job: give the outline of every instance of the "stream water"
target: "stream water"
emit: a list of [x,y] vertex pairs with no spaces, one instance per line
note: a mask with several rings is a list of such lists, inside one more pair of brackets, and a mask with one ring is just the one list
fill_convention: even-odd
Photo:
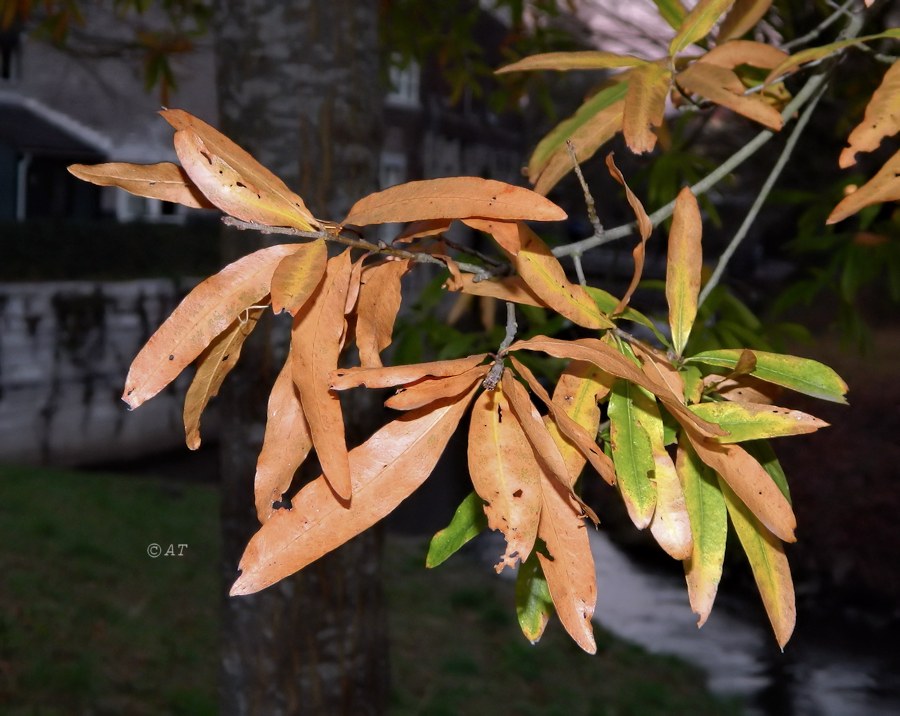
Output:
[[695,615],[690,611],[683,579],[677,571],[663,572],[637,563],[599,531],[590,532],[598,577],[598,603],[595,620],[608,630],[655,653],[673,654],[701,667],[709,674],[709,689],[720,694],[740,696],[747,705],[746,713],[756,716],[897,716],[900,712],[900,652],[886,634],[873,625],[848,624],[845,617],[814,617],[806,621],[801,609],[797,629],[785,652],[781,653],[766,623],[758,618],[762,605],[731,601],[721,593],[708,622],[698,631]]

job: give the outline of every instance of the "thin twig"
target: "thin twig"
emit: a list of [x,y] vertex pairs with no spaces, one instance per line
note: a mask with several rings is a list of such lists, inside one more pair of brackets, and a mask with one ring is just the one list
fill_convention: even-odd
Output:
[[731,258],[748,233],[773,187],[788,161],[796,145],[826,88],[824,84],[806,107],[793,128],[777,161],[770,172],[742,223],[721,255],[711,276],[699,295],[698,304],[702,304],[720,281]]
[[572,161],[574,170],[582,188],[589,220],[594,231],[594,236],[601,236],[603,233],[603,228],[597,215],[595,202],[583,174],[577,158],[573,143],[567,139],[566,142],[566,147]]
[[441,239],[447,246],[456,250],[462,253],[468,254],[482,260],[486,263],[495,267],[506,266],[506,264],[494,257],[489,256],[473,248],[461,245],[449,239],[445,236],[442,236]]
[[492,365],[482,384],[485,390],[494,391],[502,378],[504,367],[504,360],[509,347],[514,340],[518,328],[515,315],[515,304],[511,302],[506,302],[507,319],[506,322],[506,333],[504,338],[499,347]]
[[835,11],[809,32],[803,35],[783,44],[781,48],[788,52],[795,47],[802,45],[815,39],[823,32],[835,22],[846,14],[850,7],[858,0],[848,0],[843,5],[838,7]]
[[586,279],[583,268],[580,253],[572,254],[572,258],[576,274],[580,285],[585,286],[587,285]]

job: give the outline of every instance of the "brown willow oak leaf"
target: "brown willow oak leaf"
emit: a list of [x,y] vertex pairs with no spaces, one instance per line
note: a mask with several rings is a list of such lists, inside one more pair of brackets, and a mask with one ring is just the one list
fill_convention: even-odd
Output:
[[541,494],[539,485],[540,469],[537,457],[515,413],[511,408],[501,385],[495,390],[482,392],[473,404],[468,437],[468,465],[473,487],[483,501],[489,527],[502,533],[506,541],[506,551],[495,568],[498,573],[506,567],[514,568],[519,560],[525,561],[531,553],[536,538],[541,502]]
[[546,306],[528,287],[522,279],[518,276],[499,278],[491,278],[476,282],[476,275],[467,273],[447,280],[444,285],[446,289],[476,296],[489,297],[520,304],[542,307]]
[[897,151],[884,165],[866,184],[844,198],[833,210],[827,219],[825,224],[832,224],[843,220],[856,213],[865,207],[889,201],[900,201],[900,151]]
[[[528,384],[530,389],[549,408],[553,425],[565,438],[565,442],[574,446],[586,458],[605,481],[611,485],[616,482],[615,468],[612,462],[596,442],[596,425],[593,434],[570,416],[563,404],[554,401],[529,369],[511,354],[510,359],[515,370]],[[573,478],[568,462],[563,455],[570,481],[566,483],[571,488],[577,478],[577,472]]]
[[217,274],[204,280],[190,292],[162,325],[151,337],[134,359],[126,379],[123,400],[133,409],[154,396],[168,384],[247,309],[263,301],[268,296],[273,272],[282,259],[298,249],[300,244],[285,244],[259,250],[230,264]]
[[[352,266],[344,308],[344,316],[348,316],[354,311],[359,297],[362,283],[362,274],[365,261],[368,257],[367,253],[355,261]],[[342,347],[347,337],[346,332],[347,325],[345,321],[345,335],[342,341]]]
[[297,312],[291,332],[291,346],[293,379],[297,387],[323,473],[337,494],[345,500],[351,500],[351,477],[345,438],[344,421],[339,398],[329,387],[330,374],[336,369],[344,330],[344,311],[349,280],[352,268],[350,248],[328,261],[321,289]]
[[689,187],[684,187],[677,196],[669,235],[665,290],[669,311],[669,321],[675,354],[681,355],[687,343],[697,314],[702,268],[702,221],[697,201]]
[[693,63],[679,73],[675,78],[677,85],[690,94],[696,94],[759,123],[771,130],[778,131],[783,127],[783,120],[778,110],[767,103],[765,99],[756,94],[744,95],[746,88],[733,70],[717,65],[698,61]]
[[436,401],[455,397],[469,390],[476,381],[483,380],[491,366],[482,364],[460,374],[441,378],[423,378],[413,383],[407,384],[393,396],[384,402],[385,406],[397,410],[412,410]]
[[441,235],[450,229],[453,220],[449,219],[431,219],[429,220],[414,221],[409,224],[393,239],[392,243],[397,244],[407,243],[419,238],[424,238]]
[[329,385],[334,390],[343,390],[361,386],[369,388],[380,388],[393,387],[413,382],[428,377],[444,377],[458,375],[471,369],[483,362],[487,355],[483,353],[464,358],[407,365],[376,368],[366,368],[360,367],[334,370],[329,379]]
[[748,508],[774,535],[787,542],[795,542],[796,519],[790,504],[776,484],[760,464],[747,451],[735,444],[720,444],[696,434],[691,428],[686,426],[685,432],[694,450],[702,461],[716,472],[728,484],[738,497]]
[[257,462],[254,485],[255,501],[258,519],[262,523],[266,522],[276,510],[274,503],[280,501],[290,486],[296,471],[306,458],[312,447],[312,436],[300,402],[300,396],[293,379],[292,358],[289,354],[274,384],[268,400],[267,417],[263,443]]
[[241,574],[231,589],[231,596],[254,593],[301,569],[373,525],[388,514],[425,481],[433,469],[475,392],[475,387],[467,394],[404,414],[379,430],[364,443],[350,451],[353,500],[349,505],[337,498],[326,480],[321,476],[304,487],[292,498],[292,510],[277,510],[251,539],[240,561]]
[[731,40],[717,46],[700,56],[697,61],[703,63],[708,63],[729,69],[733,69],[741,65],[770,69],[784,61],[789,56],[786,52],[766,43],[747,40]]
[[554,203],[530,190],[501,182],[477,177],[450,177],[404,183],[370,195],[356,202],[342,223],[362,226],[376,224],[425,220],[479,217],[511,220],[560,221],[567,217],[566,212]]
[[734,493],[727,482],[722,481],[720,475],[720,483],[730,518],[750,564],[756,583],[779,645],[783,650],[793,632],[796,621],[795,593],[791,573],[782,542],[768,530]]
[[516,341],[509,347],[509,351],[522,350],[540,351],[556,357],[590,362],[610,374],[630,381],[642,387],[657,396],[671,413],[692,426],[700,433],[707,436],[724,435],[725,431],[718,426],[703,420],[687,409],[683,402],[683,396],[678,396],[665,384],[642,372],[640,368],[619,352],[596,339],[583,339],[567,341],[541,336],[537,336],[531,339]]
[[216,396],[225,378],[238,362],[243,345],[256,326],[263,310],[255,307],[239,317],[205,349],[199,358],[196,372],[185,396],[183,416],[187,446],[194,451],[201,445],[200,429],[201,414],[211,399]]
[[730,40],[735,41],[753,28],[765,14],[772,5],[772,0],[736,0],[722,22],[717,35],[717,47],[721,47]]
[[707,36],[720,17],[734,5],[734,0],[699,0],[683,20],[669,46],[669,55],[673,57],[684,49]]
[[308,231],[319,229],[320,225],[307,208],[302,199],[288,188],[283,181],[263,166],[247,152],[217,130],[193,115],[178,109],[166,109],[159,113],[177,130],[174,139],[175,149],[184,169],[194,183],[212,203],[224,212],[241,220],[275,226],[286,226]]
[[151,165],[144,165],[125,163],[109,163],[93,165],[75,164],[68,167],[68,171],[79,179],[101,186],[115,186],[136,195],[181,204],[187,207],[213,209],[214,205],[208,200],[191,180],[183,169],[174,163],[165,162]]
[[523,222],[506,222],[469,219],[464,222],[471,227],[489,234],[509,253],[519,275],[528,287],[542,302],[573,322],[584,327],[593,329],[608,328],[614,325],[600,310],[584,287],[569,281],[562,266],[545,243]]
[[744,403],[771,404],[784,392],[782,387],[754,378],[748,375],[741,375],[734,378],[729,378],[715,374],[711,374],[704,377],[702,381],[703,387],[713,391],[726,400]]
[[294,317],[301,307],[317,289],[325,273],[326,264],[328,259],[326,243],[322,238],[299,246],[296,252],[282,260],[273,274],[271,286],[272,311],[277,314],[284,310]]
[[409,270],[409,260],[388,261],[363,269],[358,302],[355,335],[362,367],[382,367],[380,352],[390,345],[392,339],[394,324],[401,302],[401,277]]
[[628,90],[625,98],[623,118],[623,134],[627,147],[636,154],[640,154],[652,151],[655,147],[657,139],[654,129],[660,127],[663,121],[666,101],[672,82],[672,72],[662,64],[652,63],[635,68],[629,73]]
[[627,290],[612,312],[614,315],[623,311],[627,306],[641,278],[644,266],[646,243],[652,233],[653,225],[641,202],[628,186],[624,176],[615,164],[613,152],[606,156],[606,165],[609,172],[614,179],[624,187],[626,194],[626,198],[635,215],[640,236],[640,240],[633,250],[634,268],[633,277]]
[[538,528],[538,536],[544,543],[549,556],[537,552],[556,611],[565,629],[583,650],[591,654],[596,653],[596,645],[593,634],[592,620],[597,598],[596,575],[588,538],[588,531],[578,504],[571,493],[555,479],[542,470],[540,474],[541,506]]
[[853,130],[848,138],[848,145],[841,153],[838,164],[842,168],[848,168],[856,163],[856,153],[861,152],[870,152],[877,148],[884,138],[892,136],[900,132],[900,61],[895,61],[888,69],[879,86],[873,94],[866,108],[864,118]]
[[611,69],[644,65],[648,62],[637,57],[602,51],[590,50],[582,51],[543,53],[526,57],[513,63],[503,66],[494,72],[500,74],[518,71],[551,70],[562,71],[592,69]]

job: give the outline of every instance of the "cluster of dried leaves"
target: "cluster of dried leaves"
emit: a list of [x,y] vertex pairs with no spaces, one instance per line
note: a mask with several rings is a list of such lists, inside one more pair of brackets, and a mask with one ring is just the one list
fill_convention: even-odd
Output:
[[[783,127],[782,111],[791,97],[783,81],[798,70],[851,47],[886,38],[900,39],[900,28],[891,28],[882,33],[810,47],[792,55],[763,42],[741,39],[769,10],[772,0],[700,0],[688,13],[680,2],[656,0],[660,14],[676,30],[664,58],[651,59],[600,51],[558,52],[531,56],[501,68],[498,72],[546,70],[613,70],[618,71],[584,102],[574,114],[554,128],[536,147],[528,164],[528,175],[537,192],[547,194],[573,167],[566,144],[570,142],[582,163],[620,132],[630,150],[636,153],[652,152],[658,139],[654,130],[662,125],[667,98],[674,104],[709,103],[729,109],[776,132]],[[856,153],[875,150],[883,139],[900,132],[900,62],[893,62],[868,104],[863,121],[852,131],[839,161],[841,169],[854,165]],[[834,224],[876,203],[900,200],[900,150],[869,181],[838,204],[827,220]],[[706,41],[715,28],[714,46],[706,52],[695,43]]]
[[[635,252],[636,277],[623,300],[570,281],[549,248],[525,222],[563,219],[563,210],[530,190],[472,177],[408,183],[365,197],[354,206],[341,225],[412,222],[402,234],[403,251],[388,247],[353,258],[350,247],[329,258],[325,239],[341,240],[340,228],[317,220],[282,182],[214,128],[178,109],[161,112],[176,130],[174,142],[181,164],[72,166],[72,173],[89,181],[192,206],[214,206],[242,221],[294,229],[309,240],[264,248],[234,262],[191,291],[133,360],[123,398],[132,409],[155,395],[192,363],[197,367],[185,400],[184,419],[188,447],[200,445],[200,415],[238,360],[242,346],[266,308],[292,315],[290,351],[269,397],[267,426],[255,478],[255,501],[261,528],[247,546],[232,595],[253,593],[304,567],[386,516],[428,477],[452,434],[469,411],[468,458],[474,491],[432,543],[427,563],[437,565],[485,527],[501,531],[507,543],[496,570],[518,565],[520,623],[528,639],[538,640],[553,610],[582,649],[596,651],[591,625],[596,599],[595,573],[585,520],[598,521],[576,489],[585,464],[619,492],[637,528],[647,528],[667,553],[684,564],[691,605],[702,624],[711,610],[722,568],[729,515],[748,557],[779,643],[786,643],[794,625],[794,593],[782,542],[794,540],[795,521],[783,475],[764,439],[813,431],[825,424],[812,416],[771,404],[781,387],[841,402],[847,387],[830,368],[806,359],[737,349],[682,355],[696,316],[701,266],[701,222],[696,200],[687,188],[679,196],[670,234],[666,291],[672,340],[667,354],[635,339],[616,325],[621,318],[656,327],[627,304],[639,276],[651,224],[637,198],[628,191],[643,237]],[[385,368],[379,355],[390,343],[401,296],[401,278],[419,256],[439,257],[451,271],[447,289],[550,308],[597,336],[570,341],[541,336],[513,342],[496,354]],[[446,255],[446,246],[433,239],[457,219],[493,238],[516,272],[512,277],[478,280]],[[357,388],[397,388],[385,404],[401,414],[353,449],[347,449],[339,391]],[[551,395],[520,359],[526,351],[568,360]],[[297,468],[314,449],[324,473],[284,501]],[[360,366],[339,366],[351,342],[358,348]],[[610,156],[609,171],[625,184]]]

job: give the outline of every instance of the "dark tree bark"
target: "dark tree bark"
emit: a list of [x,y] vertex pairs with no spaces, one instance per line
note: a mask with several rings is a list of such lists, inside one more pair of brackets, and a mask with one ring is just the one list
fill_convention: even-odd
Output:
[[[340,220],[351,202],[376,188],[381,102],[378,73],[377,8],[375,1],[337,0],[226,0],[214,4],[221,129],[297,190],[317,217]],[[224,610],[221,704],[223,715],[383,714],[388,689],[386,631],[380,584],[379,533],[370,531],[299,573],[256,595],[227,599]],[[264,426],[266,397],[284,354],[272,345],[272,334],[286,334],[287,324],[272,330],[272,322],[259,328],[242,356],[242,371],[226,383],[222,457],[224,573],[228,585],[235,579],[237,562],[250,535],[258,528],[253,505],[253,479]],[[244,232],[225,241],[242,254],[256,248],[250,235]],[[348,425],[348,440],[360,440],[362,430]]]

